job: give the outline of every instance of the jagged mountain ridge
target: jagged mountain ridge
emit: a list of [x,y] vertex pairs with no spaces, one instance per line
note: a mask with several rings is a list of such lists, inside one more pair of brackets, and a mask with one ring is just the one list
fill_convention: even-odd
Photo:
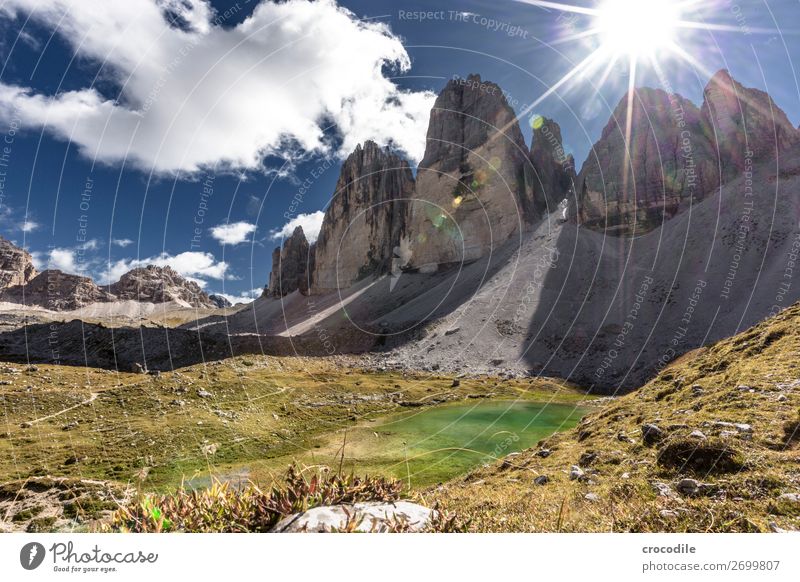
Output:
[[800,144],[800,133],[765,92],[743,86],[732,78],[727,70],[721,70],[710,79],[704,91],[704,100],[701,108],[682,97],[659,89],[639,88],[634,91],[631,101],[631,133],[629,143],[625,137],[629,106],[628,96],[623,96],[583,166],[577,180],[577,198],[572,210],[572,219],[590,228],[613,234],[643,234],[707,197],[754,164],[777,157]]
[[[305,292],[317,293],[346,288],[364,277],[417,270],[432,271],[480,258],[524,232],[535,221],[569,203],[563,215],[587,228],[610,234],[643,234],[714,193],[746,168],[798,146],[800,133],[766,93],[741,86],[724,69],[709,79],[701,108],[681,96],[658,89],[638,88],[633,92],[630,141],[626,142],[625,127],[628,115],[628,97],[624,95],[577,175],[573,158],[564,152],[560,127],[555,121],[541,117],[534,118],[531,148],[527,148],[514,112],[498,86],[475,75],[449,81],[438,97],[431,114],[426,150],[415,179],[397,156],[370,143],[358,148],[344,163],[337,188],[323,220],[321,242],[309,250],[307,263],[315,266],[296,277],[307,280]],[[365,156],[372,161],[368,168],[362,161]],[[291,283],[281,295],[295,288]],[[379,173],[387,173],[382,185]],[[413,202],[401,204],[408,197]]]
[[56,269],[49,269],[37,274],[30,254],[0,237],[0,249],[2,253],[0,301],[23,305],[35,306],[54,311],[73,311],[92,304],[131,301],[146,303],[173,303],[187,307],[215,309],[216,305],[198,284],[183,277],[170,267],[151,265],[134,269],[122,275],[119,281],[107,286],[99,286],[89,277],[66,273]]

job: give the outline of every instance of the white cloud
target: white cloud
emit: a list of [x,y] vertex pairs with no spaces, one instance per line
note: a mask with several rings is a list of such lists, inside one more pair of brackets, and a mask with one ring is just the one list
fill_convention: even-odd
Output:
[[[76,50],[79,58],[104,63],[104,72],[110,74],[123,89],[119,95],[104,95],[90,86],[53,95],[38,93],[30,88],[0,83],[0,118],[17,117],[25,127],[43,128],[62,139],[70,139],[85,155],[110,163],[127,158],[140,167],[166,173],[197,171],[205,167],[256,169],[265,155],[287,155],[292,149],[331,154],[323,128],[333,120],[343,137],[339,155],[347,155],[359,143],[371,139],[382,145],[392,142],[416,161],[422,157],[429,114],[435,96],[431,92],[403,92],[384,74],[386,65],[400,72],[410,69],[410,59],[399,38],[383,23],[363,21],[331,0],[262,1],[250,16],[235,26],[226,26],[204,0],[4,0],[0,15],[27,17],[56,32]],[[164,11],[178,17],[179,27],[168,24]]]
[[81,275],[86,275],[86,265],[82,260],[83,257],[81,252],[75,249],[65,248],[53,248],[43,254],[39,253],[34,253],[34,266],[38,269],[56,269],[68,274]]
[[27,233],[36,230],[40,227],[40,224],[34,221],[30,220],[24,220],[21,226],[22,231]]
[[277,240],[291,236],[297,226],[301,226],[309,243],[313,243],[317,240],[322,224],[325,212],[317,211],[312,213],[299,215],[285,224],[279,229],[274,230],[270,232],[272,240]]
[[211,253],[189,251],[174,255],[166,253],[143,259],[123,259],[110,263],[98,276],[99,284],[109,284],[118,281],[121,276],[132,269],[149,265],[170,266],[183,276],[203,286],[207,283],[203,279],[224,279],[229,265],[223,261],[216,261]]
[[131,245],[134,241],[133,240],[124,238],[125,239],[112,239],[111,241],[112,245],[118,246],[122,248],[124,248]]
[[246,222],[227,223],[210,228],[211,236],[223,244],[230,245],[235,245],[246,241],[249,234],[253,233],[256,229],[256,225]]

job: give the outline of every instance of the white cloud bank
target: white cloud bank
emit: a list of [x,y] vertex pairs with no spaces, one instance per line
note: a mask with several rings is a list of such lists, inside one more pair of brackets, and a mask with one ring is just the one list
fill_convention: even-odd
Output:
[[228,245],[234,245],[242,243],[246,241],[249,235],[256,231],[256,225],[246,222],[235,222],[216,226],[210,229],[211,236],[223,244]]
[[[236,26],[223,27],[225,14],[215,14],[205,0],[5,0],[0,6],[0,17],[28,18],[58,33],[84,59],[103,63],[103,77],[113,76],[122,89],[120,95],[104,95],[92,86],[51,95],[38,93],[30,88],[0,83],[0,118],[18,117],[26,128],[43,128],[59,138],[72,140],[84,155],[110,164],[126,158],[143,169],[164,173],[194,172],[206,167],[257,169],[265,155],[288,155],[290,148],[329,154],[323,128],[333,121],[344,139],[338,155],[345,155],[368,138],[382,145],[392,143],[417,161],[422,157],[429,114],[435,96],[430,92],[403,92],[383,74],[387,65],[398,71],[409,70],[410,60],[399,38],[383,23],[362,21],[332,0],[262,1],[248,18]],[[165,12],[180,16],[181,27],[168,24]]]
[[26,233],[35,231],[40,227],[39,223],[31,220],[24,220],[21,226],[21,230]]
[[317,240],[322,224],[325,212],[319,211],[307,214],[300,214],[296,217],[285,224],[279,229],[271,231],[270,235],[273,240],[279,240],[291,236],[297,226],[301,226],[309,243],[313,243]]
[[118,246],[122,248],[124,248],[131,245],[134,241],[130,239],[124,238],[122,239],[112,239],[111,241],[112,245]]

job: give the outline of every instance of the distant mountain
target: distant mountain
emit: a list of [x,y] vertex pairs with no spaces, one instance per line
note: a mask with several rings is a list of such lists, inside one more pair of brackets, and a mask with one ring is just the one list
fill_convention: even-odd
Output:
[[159,303],[175,302],[198,308],[213,308],[217,306],[198,284],[183,277],[169,266],[163,266],[148,265],[148,266],[134,269],[123,275],[120,280],[108,287],[109,292],[119,300],[133,300],[142,302]]
[[33,305],[56,311],[71,311],[93,303],[115,301],[115,297],[95,284],[91,278],[62,272],[54,269],[49,269],[40,273],[25,284],[9,287],[2,294],[2,301],[27,305]]
[[210,301],[218,308],[227,308],[233,305],[227,298],[221,295],[217,294],[213,294],[209,295]]
[[0,300],[13,303],[36,306],[55,311],[69,311],[78,309],[94,303],[107,303],[131,300],[146,303],[164,303],[173,302],[185,307],[206,308],[216,308],[216,303],[194,282],[186,279],[171,268],[151,265],[133,270],[123,275],[118,282],[108,286],[99,286],[89,277],[65,273],[54,269],[49,269],[37,274],[30,254],[0,236]]

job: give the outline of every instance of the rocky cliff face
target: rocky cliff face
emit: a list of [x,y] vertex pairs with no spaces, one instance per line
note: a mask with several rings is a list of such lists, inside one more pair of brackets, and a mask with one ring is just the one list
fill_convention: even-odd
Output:
[[656,227],[679,212],[710,195],[752,163],[771,158],[797,144],[800,136],[783,113],[764,92],[744,87],[730,77],[727,71],[720,71],[707,84],[701,109],[681,96],[654,89],[636,89],[632,101],[630,148],[626,148],[625,134],[628,115],[628,97],[622,99],[582,168],[577,182],[578,202],[572,218],[588,227],[614,234],[641,233]]
[[536,215],[532,186],[532,171],[526,146],[514,112],[496,84],[482,81],[479,75],[470,75],[467,79],[451,80],[437,98],[430,118],[425,156],[420,164],[417,179],[415,200],[412,205],[409,225],[411,258],[409,266],[425,270],[435,270],[438,265],[476,259],[519,232],[521,225]]
[[56,311],[62,311],[78,309],[92,303],[113,301],[116,297],[107,291],[97,286],[91,278],[82,276],[64,273],[58,270],[49,269],[42,272],[25,284],[8,288],[3,295],[3,300],[15,303],[37,306]]
[[706,131],[701,112],[694,104],[678,95],[670,95],[661,90],[643,88],[635,91],[632,98],[630,148],[626,147],[625,135],[628,116],[628,96],[623,97],[583,166],[577,181],[579,201],[579,221],[589,227],[611,233],[626,234],[650,230],[688,206],[692,200],[700,201],[719,186],[716,157]]
[[215,308],[215,305],[197,283],[187,280],[170,267],[149,265],[142,268],[136,268],[123,275],[118,282],[109,286],[108,291],[118,300],[129,300],[156,303],[176,302],[199,308]]
[[727,70],[721,70],[713,76],[704,91],[704,102],[701,110],[710,140],[719,153],[720,159],[723,163],[723,182],[739,174],[748,165],[773,158],[800,143],[800,132],[794,128],[784,112],[776,105],[768,94],[756,89],[746,88],[732,78]]
[[343,164],[334,195],[326,211],[310,266],[313,291],[318,292],[348,287],[361,278],[385,273],[391,269],[393,258],[407,230],[408,202],[414,195],[414,179],[408,163],[388,149],[369,141],[353,152]]
[[275,297],[282,297],[299,289],[303,294],[307,294],[309,290],[309,272],[308,265],[312,247],[309,244],[302,228],[298,226],[290,237],[285,240],[282,249],[278,247],[273,251],[272,260],[272,270],[270,274],[268,286],[263,295]]
[[35,277],[37,273],[33,265],[33,261],[31,255],[26,251],[16,246],[6,239],[0,236],[0,291],[9,287],[19,285],[23,285]]
[[576,178],[575,165],[573,157],[564,151],[560,127],[555,121],[542,117],[537,117],[533,123],[533,139],[530,152],[530,160],[533,170],[533,196],[537,210],[544,213],[551,213],[555,211],[563,200],[574,198]]

